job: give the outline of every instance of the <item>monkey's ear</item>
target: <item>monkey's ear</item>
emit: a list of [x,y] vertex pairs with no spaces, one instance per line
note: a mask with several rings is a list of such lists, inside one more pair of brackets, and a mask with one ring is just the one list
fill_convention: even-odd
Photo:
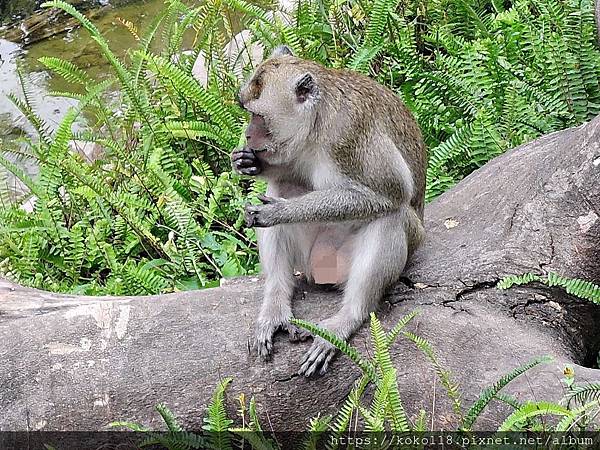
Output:
[[319,90],[316,82],[312,74],[306,73],[300,77],[296,83],[295,90],[296,96],[299,102],[302,103],[310,99],[316,99],[318,96]]
[[281,45],[276,47],[273,51],[271,55],[271,57],[292,56],[294,56],[292,51],[288,46],[284,45]]

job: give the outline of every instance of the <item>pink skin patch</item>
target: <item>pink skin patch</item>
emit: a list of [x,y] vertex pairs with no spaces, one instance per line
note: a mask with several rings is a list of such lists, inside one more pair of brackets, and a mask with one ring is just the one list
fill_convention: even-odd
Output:
[[250,122],[246,130],[246,139],[248,147],[253,150],[259,152],[265,149],[270,139],[270,134],[267,128],[263,117],[253,113]]

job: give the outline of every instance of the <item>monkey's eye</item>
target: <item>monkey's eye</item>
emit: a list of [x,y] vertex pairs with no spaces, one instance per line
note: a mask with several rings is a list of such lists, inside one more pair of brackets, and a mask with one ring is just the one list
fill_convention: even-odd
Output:
[[251,83],[251,88],[252,98],[257,100],[260,96],[262,92],[263,86],[263,82],[262,73],[258,73],[254,78]]

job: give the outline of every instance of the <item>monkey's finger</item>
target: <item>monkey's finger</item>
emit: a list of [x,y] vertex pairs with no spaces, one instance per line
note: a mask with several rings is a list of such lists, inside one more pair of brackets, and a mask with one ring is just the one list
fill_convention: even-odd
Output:
[[261,206],[249,204],[245,206],[245,222],[247,227],[252,227],[256,225],[257,223],[257,219],[258,215],[260,212],[260,207]]
[[244,158],[243,158],[233,161],[233,162],[237,169],[238,168],[242,168],[246,167],[257,166],[257,161],[254,159]]
[[255,160],[257,159],[255,154],[251,151],[239,151],[237,152],[233,152],[231,156],[232,161],[236,161],[240,159],[251,159]]
[[257,198],[264,204],[269,204],[274,203],[281,200],[281,199],[264,195],[258,195]]
[[262,203],[267,204],[274,202],[276,200],[272,197],[271,197],[264,195],[258,195],[257,197]]
[[254,225],[254,216],[251,214],[247,212],[246,211],[245,218],[245,223],[246,227],[253,227]]
[[238,171],[244,175],[256,175],[260,173],[261,173],[261,169],[259,167],[253,166],[252,167],[242,168],[238,169],[240,170]]

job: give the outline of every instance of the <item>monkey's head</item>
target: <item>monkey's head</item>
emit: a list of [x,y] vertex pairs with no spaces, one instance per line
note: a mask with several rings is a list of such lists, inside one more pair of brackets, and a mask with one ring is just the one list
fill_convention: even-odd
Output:
[[318,69],[317,64],[294,57],[290,49],[284,45],[276,48],[271,57],[260,64],[252,75],[241,88],[239,94],[239,104],[252,115],[246,131],[247,145],[265,159],[276,164],[288,161],[292,156],[289,152],[296,143],[304,142],[314,125],[316,109],[319,99],[319,90],[314,74]]

